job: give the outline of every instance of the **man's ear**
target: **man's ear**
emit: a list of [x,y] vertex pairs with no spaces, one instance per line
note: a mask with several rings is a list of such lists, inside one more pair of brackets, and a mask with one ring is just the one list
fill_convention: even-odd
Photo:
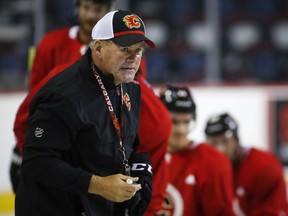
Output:
[[103,49],[102,44],[99,40],[96,40],[93,45],[92,48],[93,54],[99,59],[103,58],[102,57],[102,47]]

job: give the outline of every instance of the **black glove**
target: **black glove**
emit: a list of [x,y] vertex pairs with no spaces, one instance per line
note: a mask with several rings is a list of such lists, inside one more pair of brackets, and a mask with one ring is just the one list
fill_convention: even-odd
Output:
[[18,147],[14,147],[12,154],[12,159],[10,167],[10,179],[12,184],[12,188],[14,192],[15,193],[16,193],[18,185],[19,185],[20,178],[21,174],[21,170],[22,156],[20,155],[20,151],[16,148]]
[[134,205],[131,205],[130,209],[129,210],[129,216],[139,216],[143,215],[146,210],[147,209],[152,197],[152,168],[151,163],[147,154],[145,153],[134,153],[129,159],[129,163],[131,167],[131,176],[135,177],[139,177],[139,179],[137,183],[141,184],[142,188],[138,191],[132,199],[134,200]]
[[131,199],[121,203],[117,203],[115,207],[115,215],[120,216],[124,215],[135,216],[142,216],[146,210],[149,204],[152,197],[152,168],[151,163],[147,154],[145,153],[134,153],[129,159],[129,164],[131,167],[131,176],[136,177],[140,177],[137,183],[141,184],[141,188]]

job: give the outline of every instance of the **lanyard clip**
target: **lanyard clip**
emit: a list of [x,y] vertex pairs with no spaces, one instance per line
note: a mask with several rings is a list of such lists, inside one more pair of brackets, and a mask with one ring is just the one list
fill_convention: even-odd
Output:
[[[130,170],[131,172],[131,168],[129,164],[124,162],[123,160],[123,162],[125,169],[125,175],[130,176],[131,175]],[[127,160],[127,162],[128,162],[128,161]]]

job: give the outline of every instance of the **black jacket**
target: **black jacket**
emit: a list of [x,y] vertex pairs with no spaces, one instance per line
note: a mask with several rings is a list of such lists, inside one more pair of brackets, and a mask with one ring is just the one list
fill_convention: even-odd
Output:
[[[113,214],[114,203],[99,196],[88,194],[88,188],[92,174],[104,176],[120,173],[124,173],[122,164],[123,156],[119,150],[119,141],[101,90],[90,68],[91,49],[81,59],[50,80],[37,94],[31,103],[28,124],[28,130],[23,150],[22,178],[16,194],[16,202],[15,206],[16,216],[61,216],[69,216],[80,215],[83,211],[80,196],[86,200],[93,200],[95,215],[108,216]],[[140,88],[137,83],[133,83],[123,84],[123,93],[129,96],[128,101],[131,105],[130,109],[124,104],[121,112],[124,119],[124,144],[128,158],[136,147],[140,110]],[[121,99],[117,93],[117,88],[114,84],[112,76],[104,76],[99,72],[114,108],[119,117],[121,103]]]

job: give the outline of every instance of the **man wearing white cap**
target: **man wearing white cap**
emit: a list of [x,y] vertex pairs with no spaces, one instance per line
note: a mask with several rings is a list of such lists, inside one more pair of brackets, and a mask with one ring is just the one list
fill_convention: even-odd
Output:
[[140,88],[134,77],[139,67],[145,43],[153,49],[156,45],[145,36],[145,29],[143,21],[135,14],[125,11],[114,11],[107,14],[97,23],[92,32],[93,40],[85,55],[78,61],[50,80],[35,96],[30,107],[27,135],[23,150],[22,177],[16,194],[15,211],[15,216],[48,215],[58,216],[89,215],[142,215],[151,199],[151,193],[152,169],[146,153],[135,153],[138,143],[138,131],[140,108]]

